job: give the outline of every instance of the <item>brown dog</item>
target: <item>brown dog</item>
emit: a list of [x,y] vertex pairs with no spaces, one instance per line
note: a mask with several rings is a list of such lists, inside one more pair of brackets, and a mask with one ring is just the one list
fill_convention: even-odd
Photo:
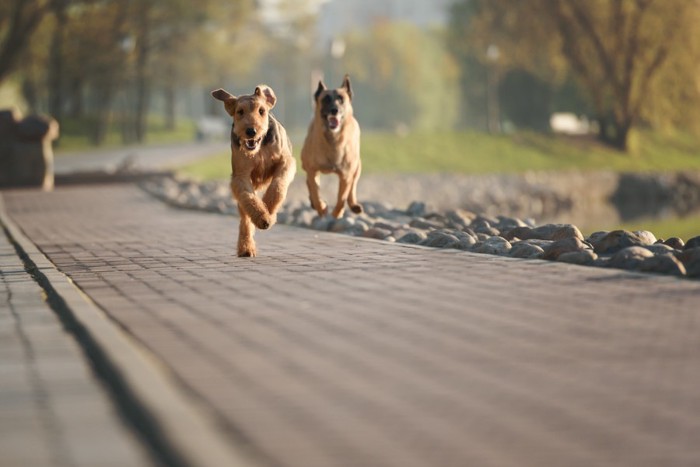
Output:
[[[253,94],[236,97],[222,89],[218,89],[212,92],[213,97],[224,102],[225,111],[234,118],[231,133],[231,164],[232,168],[231,185],[232,193],[238,204],[240,220],[237,254],[242,257],[253,257],[257,255],[254,237],[255,227],[266,230],[273,225],[276,219],[276,214],[286,196],[288,187],[294,176],[296,169],[296,163],[292,153],[292,146],[284,128],[270,113],[276,102],[276,97],[272,89],[264,85],[257,86]],[[267,188],[262,200],[256,195],[256,191]]]
[[328,90],[321,80],[314,95],[315,103],[315,114],[308,131],[301,153],[302,166],[307,174],[307,183],[312,207],[322,216],[327,215],[327,205],[320,197],[319,190],[320,174],[336,173],[339,177],[339,186],[337,202],[332,212],[333,217],[338,218],[342,216],[346,201],[353,212],[361,213],[363,209],[357,200],[357,185],[361,171],[360,148],[360,127],[353,115],[352,98],[352,91],[348,74],[346,75],[340,88]]

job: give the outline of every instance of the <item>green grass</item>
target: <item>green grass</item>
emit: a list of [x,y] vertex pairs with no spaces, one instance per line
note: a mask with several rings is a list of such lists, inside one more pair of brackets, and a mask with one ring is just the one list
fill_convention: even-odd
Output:
[[642,230],[647,230],[653,232],[657,238],[662,238],[679,237],[686,241],[690,238],[700,235],[700,217],[696,216],[683,218],[655,219],[644,219],[612,227],[616,229],[624,229],[629,231]]
[[[362,139],[363,173],[427,173],[442,172],[471,174],[496,173],[519,173],[532,170],[564,170],[575,169],[584,170],[651,171],[700,169],[700,140],[686,135],[662,135],[654,133],[642,133],[637,136],[637,150],[631,155],[604,146],[592,138],[570,137],[521,132],[511,135],[492,135],[470,131],[443,133],[413,133],[403,137],[388,133],[364,132]],[[183,174],[202,179],[226,178],[229,167],[229,153],[223,153],[182,168]],[[295,142],[295,152],[297,158],[301,142]]]
[[700,168],[700,141],[695,140],[693,145],[690,140],[649,134],[639,134],[638,149],[635,154],[627,154],[607,147],[592,138],[578,138],[522,132],[511,135],[490,135],[474,132],[439,134],[412,134],[404,138],[386,134],[368,134],[363,136],[363,169],[372,172],[406,172],[417,173],[432,172],[487,173],[522,172],[530,170],[565,170],[570,169],[593,170],[607,169],[621,171],[644,171]]
[[[93,123],[89,118],[83,119],[67,119],[62,123],[60,141],[56,149],[57,156],[65,152],[76,152],[93,150],[97,147],[102,148],[110,148],[119,147],[124,145],[119,127],[115,125],[111,125],[102,145],[96,147],[90,140],[90,129]],[[194,141],[195,125],[192,120],[180,120],[176,122],[176,127],[173,131],[166,129],[162,118],[151,116],[149,118],[145,144],[152,145]]]
[[227,150],[218,154],[201,159],[193,163],[184,166],[178,169],[178,173],[199,180],[209,180],[226,179],[230,177],[231,173],[231,165],[230,161],[231,153]]
[[[635,154],[627,154],[608,148],[589,138],[577,138],[529,133],[496,136],[474,132],[435,134],[412,134],[402,138],[393,134],[364,132],[362,139],[363,173],[416,173],[443,172],[473,174],[486,173],[517,173],[533,170],[566,170],[663,171],[691,169],[700,169],[700,141],[689,135],[663,135],[655,133],[644,133],[637,136]],[[678,236],[685,240],[700,234],[700,216],[681,219],[642,220],[626,224],[588,226],[587,231],[620,229],[633,230],[650,230],[658,237]],[[228,178],[230,168],[230,153],[228,151],[181,168],[181,174],[203,180]],[[295,154],[298,159],[301,142],[294,141]]]

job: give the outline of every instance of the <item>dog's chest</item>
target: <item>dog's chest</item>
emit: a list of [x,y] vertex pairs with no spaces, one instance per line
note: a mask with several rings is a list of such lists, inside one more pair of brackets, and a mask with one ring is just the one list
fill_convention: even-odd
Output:
[[277,166],[281,162],[276,158],[266,157],[259,153],[254,156],[251,160],[247,161],[246,167],[241,167],[239,171],[234,166],[234,175],[236,172],[243,174],[249,170],[249,174],[251,182],[256,189],[261,186],[265,185],[273,175]]
[[322,145],[322,149],[319,153],[317,161],[319,168],[322,172],[336,172],[343,171],[347,164],[348,145],[341,143],[327,143]]

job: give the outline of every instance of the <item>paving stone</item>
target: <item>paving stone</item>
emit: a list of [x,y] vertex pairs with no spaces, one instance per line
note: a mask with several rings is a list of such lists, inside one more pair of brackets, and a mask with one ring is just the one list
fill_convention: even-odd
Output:
[[[80,348],[45,301],[44,292],[34,279],[24,269],[24,265],[3,231],[0,235],[0,465],[9,467],[118,466],[147,466],[153,464],[135,437],[126,430],[100,383],[95,379]],[[83,250],[77,257],[84,258],[97,255]],[[69,401],[76,401],[68,411],[61,410]],[[68,427],[79,428],[79,432]]]
[[[51,193],[9,192],[4,195],[9,212],[22,228],[79,287],[85,282],[90,297],[144,346],[218,419],[233,444],[243,443],[271,465],[282,467],[424,467],[428,465],[489,465],[498,466],[589,465],[680,466],[700,463],[700,425],[695,415],[700,408],[699,282],[599,268],[577,268],[556,262],[528,261],[389,243],[277,225],[257,233],[258,258],[235,257],[236,221],[226,216],[170,208],[129,185],[60,188]],[[108,270],[116,255],[127,264],[147,259],[159,269]],[[72,271],[79,258],[94,258]]]

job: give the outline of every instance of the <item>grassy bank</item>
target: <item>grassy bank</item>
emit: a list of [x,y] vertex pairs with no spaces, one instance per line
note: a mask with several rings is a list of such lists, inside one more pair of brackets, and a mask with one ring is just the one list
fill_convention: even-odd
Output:
[[[647,133],[637,135],[637,150],[632,154],[627,154],[605,147],[592,138],[578,138],[530,133],[497,136],[474,132],[435,134],[413,134],[403,137],[392,134],[365,132],[362,138],[363,173],[419,173],[442,172],[471,174],[488,173],[517,173],[532,170],[567,170],[664,171],[700,169],[700,141],[688,135],[666,135]],[[623,228],[629,230],[650,230],[660,237],[679,236],[685,240],[700,234],[700,216],[683,219],[643,220],[621,225],[588,226],[590,231]],[[181,172],[188,176],[205,180],[227,178],[230,170],[229,151],[182,168]],[[302,141],[294,141],[295,153],[298,159]]]
[[679,237],[685,241],[693,237],[700,235],[700,216],[696,215],[684,218],[650,219],[642,219],[616,226],[612,226],[612,228],[624,229],[629,231],[642,230],[647,230],[652,232],[659,238]]
[[[619,171],[652,171],[700,169],[700,140],[686,135],[666,136],[654,133],[642,133],[637,136],[637,150],[632,154],[626,154],[604,146],[592,138],[556,136],[522,132],[511,135],[492,135],[470,131],[443,133],[413,133],[403,137],[389,133],[364,132],[362,139],[362,151],[363,171],[367,173],[419,173],[440,172],[477,174],[482,173],[516,173],[531,170],[565,170],[569,169],[592,170],[608,169]],[[229,153],[224,153],[182,168],[184,174],[202,179],[225,178],[229,167]],[[298,157],[301,141],[294,141],[295,153]]]
[[[61,126],[61,135],[60,140],[56,148],[56,152],[59,156],[63,153],[69,153],[99,149],[119,147],[124,145],[123,138],[120,128],[116,125],[110,125],[101,145],[96,147],[92,141],[91,133],[94,122],[90,119],[66,119]],[[163,144],[194,141],[195,125],[191,120],[178,120],[174,129],[166,128],[163,118],[153,116],[149,118],[145,144]]]

